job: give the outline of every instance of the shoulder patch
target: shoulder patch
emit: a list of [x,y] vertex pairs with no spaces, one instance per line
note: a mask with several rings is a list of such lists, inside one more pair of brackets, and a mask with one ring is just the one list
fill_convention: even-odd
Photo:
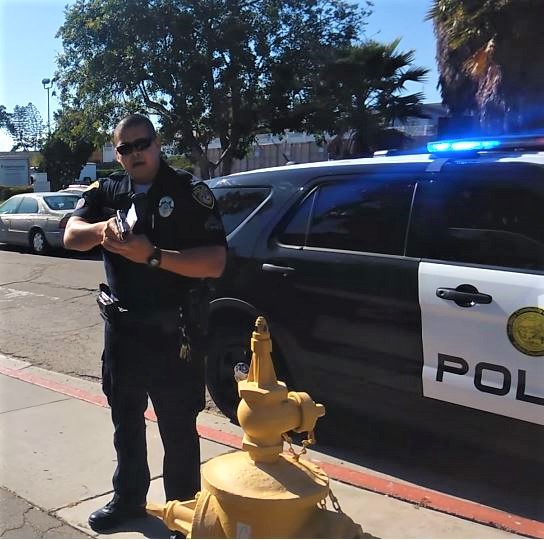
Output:
[[214,198],[211,190],[204,182],[200,182],[192,188],[192,196],[199,204],[211,210],[214,206]]

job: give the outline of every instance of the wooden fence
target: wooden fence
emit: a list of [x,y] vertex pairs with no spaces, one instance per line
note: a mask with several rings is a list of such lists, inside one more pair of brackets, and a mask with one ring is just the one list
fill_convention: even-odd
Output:
[[[308,142],[255,145],[251,151],[242,160],[234,160],[232,169],[232,173],[240,172],[257,169],[284,165],[288,162],[304,163],[328,160],[327,150],[325,146],[318,146],[313,140]],[[219,148],[208,149],[210,160],[215,162],[219,159],[221,152]],[[220,166],[216,172],[216,176],[220,175]]]

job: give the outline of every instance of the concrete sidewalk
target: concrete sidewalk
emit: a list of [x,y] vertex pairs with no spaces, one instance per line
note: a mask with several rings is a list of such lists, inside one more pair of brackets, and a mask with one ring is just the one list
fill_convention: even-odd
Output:
[[[160,520],[151,517],[131,523],[125,530],[106,535],[97,535],[87,525],[88,515],[111,499],[111,478],[115,465],[109,409],[104,406],[99,384],[33,367],[27,363],[0,356],[0,538],[76,538],[88,536],[98,538],[167,538],[169,533]],[[419,488],[413,485],[316,452],[309,452],[310,458],[318,463],[331,476],[331,487],[345,513],[361,525],[368,537],[387,538],[520,538],[526,536],[541,537],[544,533],[544,524],[513,516],[510,525],[507,517],[492,509]],[[203,461],[236,449],[240,442],[241,430],[223,418],[209,413],[201,413],[198,420],[201,437],[201,455]],[[152,478],[148,501],[164,502],[161,473],[162,461],[162,448],[156,423],[149,419],[147,432],[149,461]],[[451,515],[425,507],[434,499],[438,508],[441,501],[459,509],[472,504],[468,513],[479,521],[494,523],[517,534]],[[459,515],[464,512],[452,510]]]

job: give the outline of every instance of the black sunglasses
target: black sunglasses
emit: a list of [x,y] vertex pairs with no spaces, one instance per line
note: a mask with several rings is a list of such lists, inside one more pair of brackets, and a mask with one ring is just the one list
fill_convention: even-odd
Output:
[[123,143],[117,146],[116,150],[120,155],[125,156],[130,154],[135,151],[142,151],[147,149],[151,144],[154,138],[141,138],[129,143]]

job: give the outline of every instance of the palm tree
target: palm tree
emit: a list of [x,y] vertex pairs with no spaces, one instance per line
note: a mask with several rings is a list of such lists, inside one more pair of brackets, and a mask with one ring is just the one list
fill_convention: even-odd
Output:
[[544,126],[544,112],[541,104],[544,87],[544,59],[539,53],[543,44],[541,25],[544,15],[544,2],[532,0],[435,0],[427,17],[433,20],[437,39],[437,59],[440,75],[439,82],[444,103],[448,106],[452,115],[476,114],[479,118],[482,129],[491,132],[514,131]]
[[369,41],[359,45],[329,51],[331,56],[312,77],[306,90],[311,109],[305,117],[305,128],[307,132],[321,133],[327,132],[336,134],[335,140],[329,149],[331,153],[342,156],[367,154],[378,148],[384,139],[384,133],[391,128],[395,120],[402,120],[410,116],[421,116],[420,105],[424,95],[419,92],[409,93],[406,88],[407,83],[423,83],[428,69],[413,66],[414,51],[398,52],[399,39],[387,44]]

